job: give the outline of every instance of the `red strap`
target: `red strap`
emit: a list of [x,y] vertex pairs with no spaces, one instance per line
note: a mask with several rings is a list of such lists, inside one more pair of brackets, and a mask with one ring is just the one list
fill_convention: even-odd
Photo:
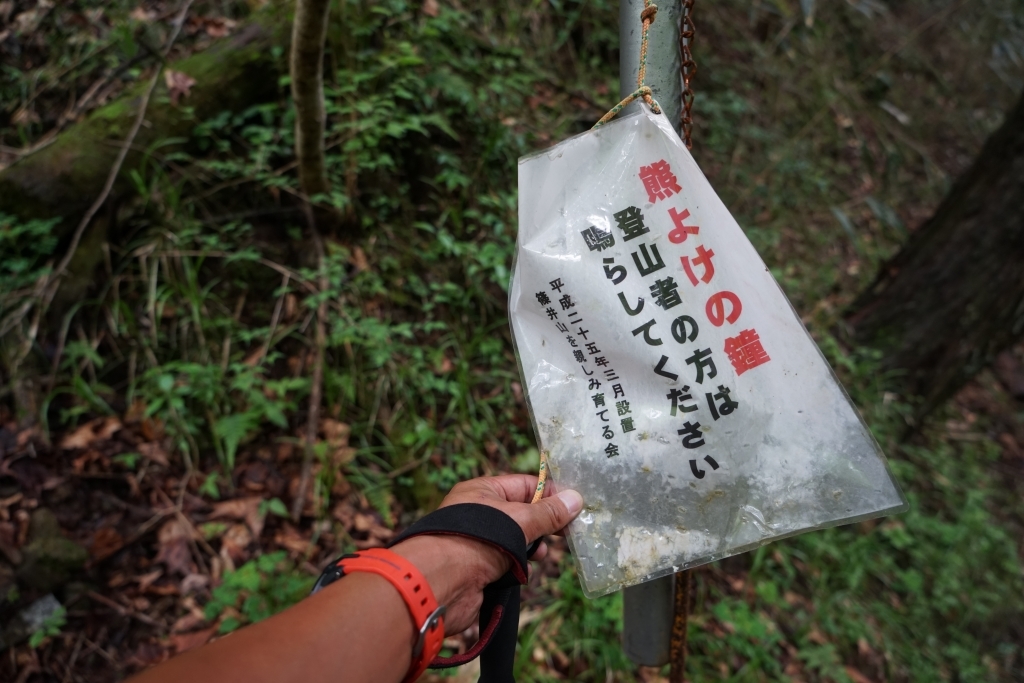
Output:
[[417,636],[409,671],[402,683],[410,683],[419,678],[442,648],[444,637],[443,617],[445,608],[439,605],[427,581],[416,567],[406,559],[386,549],[376,548],[341,557],[336,565],[346,573],[355,571],[376,574],[388,580],[398,591],[404,600],[413,620]]
[[477,642],[463,654],[446,657],[435,657],[430,664],[430,668],[448,668],[463,665],[477,657],[490,643],[501,621],[504,611],[504,607],[499,605],[494,608],[486,626],[480,634]]

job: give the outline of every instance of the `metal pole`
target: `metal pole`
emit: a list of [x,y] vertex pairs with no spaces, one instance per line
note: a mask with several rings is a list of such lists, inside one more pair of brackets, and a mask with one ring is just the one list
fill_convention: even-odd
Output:
[[[670,644],[674,619],[675,576],[668,576],[627,588],[624,592],[624,613],[623,646],[626,655],[635,663],[642,666],[662,666],[670,661]],[[676,131],[680,133],[681,95],[682,90],[679,47],[679,37],[682,0],[658,0],[658,13],[649,29],[646,83]],[[620,0],[620,99],[636,90],[642,28],[640,15],[645,6],[643,0]],[[637,111],[638,103],[634,101],[622,111],[623,116]]]
[[[680,20],[682,12],[682,0],[659,0],[657,4],[658,12],[649,30],[646,81],[653,91],[653,95],[678,134],[681,126],[681,96],[682,90],[679,45]],[[637,88],[636,81],[639,69],[640,42],[642,33],[640,15],[645,6],[643,0],[620,0],[620,98],[624,98]],[[625,116],[638,111],[639,103],[633,102],[624,109],[621,115]]]
[[671,653],[670,646],[674,620],[674,604],[675,582],[674,574],[626,588],[624,592],[623,614],[624,618],[623,631],[623,649],[628,658],[637,665],[659,667],[669,663]]

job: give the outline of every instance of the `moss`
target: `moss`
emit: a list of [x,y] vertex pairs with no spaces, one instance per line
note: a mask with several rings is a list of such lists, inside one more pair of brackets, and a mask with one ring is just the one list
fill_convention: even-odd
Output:
[[[26,218],[62,217],[66,219],[56,228],[64,238],[73,230],[78,218],[99,194],[117,153],[118,143],[124,139],[134,120],[145,84],[141,82],[110,104],[95,111],[84,121],[64,131],[54,143],[29,156],[0,173],[0,211]],[[275,15],[268,14],[231,37],[202,52],[170,64],[168,68],[186,73],[197,81],[187,98],[177,108],[170,103],[166,86],[160,81],[147,110],[147,125],[141,129],[135,142],[135,148],[144,148],[163,138],[188,137],[197,120],[208,118],[224,110],[238,111],[277,96],[277,73],[281,66],[269,54],[277,27],[260,23]],[[127,158],[114,191],[119,194],[129,189],[128,174],[142,159],[141,153],[133,152]]]
[[84,568],[88,556],[84,548],[63,536],[58,522],[54,514],[48,509],[41,508],[33,512],[30,524],[30,542],[22,549],[24,560],[17,572],[18,579],[26,585],[44,592],[49,592],[64,584]]

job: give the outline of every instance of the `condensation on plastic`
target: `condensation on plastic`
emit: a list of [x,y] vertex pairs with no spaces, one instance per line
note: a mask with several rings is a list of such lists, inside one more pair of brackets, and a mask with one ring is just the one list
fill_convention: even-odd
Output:
[[[908,507],[881,451],[773,277],[666,120],[643,106],[642,111],[519,160],[519,236],[510,292],[510,318],[522,376],[540,447],[548,453],[554,487],[579,490],[586,507],[567,533],[585,593],[593,597],[745,551],[799,533],[903,511]],[[771,361],[737,375],[724,350],[726,338],[755,329]],[[637,171],[659,159],[668,162],[683,191],[651,204]],[[709,295],[726,289],[737,294],[743,309],[735,324],[711,325],[704,309]],[[694,256],[697,244],[714,252],[712,281],[691,286],[679,257]],[[631,205],[641,209],[650,233],[626,242],[612,215]],[[649,287],[667,274],[677,282],[683,303],[665,311],[655,305]],[[656,245],[666,266],[656,273],[642,278],[630,256],[641,244]],[[677,245],[667,238],[674,225],[667,208],[690,210],[689,224],[700,228]],[[697,349],[710,349],[718,375],[697,384],[695,366],[684,362]],[[713,419],[705,394],[718,394],[722,385],[739,404],[732,414]],[[671,321],[685,313],[700,325],[696,340],[678,344],[671,333]],[[687,385],[698,410],[671,416],[668,392]],[[700,421],[705,446],[686,450],[677,431],[686,421]],[[590,250],[580,232],[593,226],[612,234],[616,244],[601,251]],[[603,270],[608,258],[627,268],[627,278],[616,286]],[[654,317],[653,333],[663,344],[652,347],[632,331]],[[634,430],[624,434],[615,402],[628,399]],[[617,298],[620,291],[630,303],[645,299],[644,311],[632,318]],[[669,358],[662,370],[679,376],[676,382],[653,371],[664,355]],[[558,330],[574,310],[580,322],[566,332]],[[557,302],[567,293],[574,306],[567,311]],[[604,393],[606,406],[595,408],[594,393]],[[626,395],[613,400],[613,384],[619,384]],[[608,443],[616,444],[618,456],[605,455]],[[541,306],[537,293],[548,294],[551,304]],[[589,390],[592,378],[601,381],[601,390]],[[598,356],[608,360],[608,366],[595,366]],[[582,364],[573,355],[576,350],[585,352]],[[551,289],[554,280],[564,283],[560,291]],[[620,379],[608,382],[609,368]],[[605,425],[615,434],[606,440]]]

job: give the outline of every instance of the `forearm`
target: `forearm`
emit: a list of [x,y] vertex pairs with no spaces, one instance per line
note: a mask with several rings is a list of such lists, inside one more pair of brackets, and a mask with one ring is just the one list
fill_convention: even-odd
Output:
[[320,683],[398,683],[409,669],[414,638],[412,620],[402,598],[387,580],[371,574],[354,573],[270,619],[242,629],[207,646],[194,650],[140,675],[132,683]]
[[[387,579],[355,570],[300,603],[271,618],[171,660],[138,676],[131,683],[338,683],[398,683],[408,674],[420,624],[414,622],[401,594]],[[484,587],[500,578],[509,568],[511,559],[495,546],[455,534],[414,536],[394,546],[392,551],[408,560],[424,577],[439,604],[447,608],[443,623],[447,634],[460,633],[477,621]],[[504,512],[521,527],[526,544],[561,529],[579,513],[583,503],[578,493],[568,490],[529,505],[538,479],[517,474],[501,477],[483,478],[457,485],[446,498],[443,505],[470,503],[488,505]],[[542,557],[545,549],[542,543],[535,557]]]

